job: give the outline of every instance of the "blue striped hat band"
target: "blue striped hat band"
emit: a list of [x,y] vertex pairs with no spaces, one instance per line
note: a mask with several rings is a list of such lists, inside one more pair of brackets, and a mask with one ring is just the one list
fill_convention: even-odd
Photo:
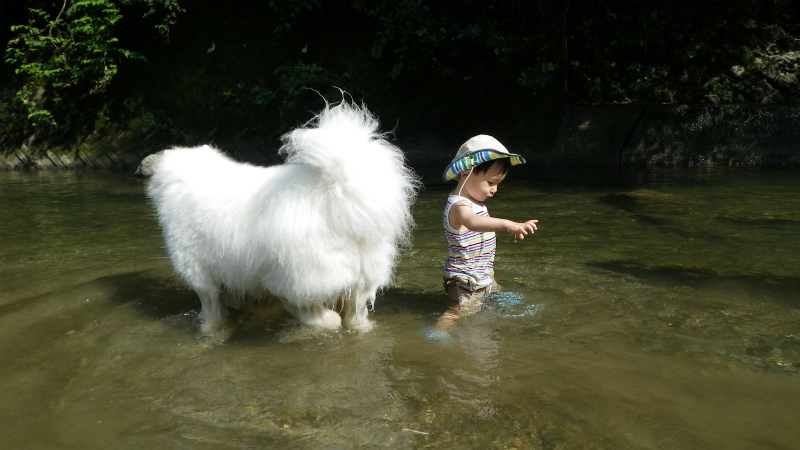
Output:
[[512,165],[525,164],[525,159],[520,155],[511,153],[498,141],[492,137],[487,135],[479,135],[470,139],[460,148],[458,153],[448,166],[443,176],[445,181],[454,180],[458,178],[460,174],[477,166],[484,162],[504,158],[509,158]]

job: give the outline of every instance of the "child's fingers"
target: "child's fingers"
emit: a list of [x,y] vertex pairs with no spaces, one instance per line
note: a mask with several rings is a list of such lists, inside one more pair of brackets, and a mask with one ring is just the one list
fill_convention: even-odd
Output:
[[514,234],[515,238],[520,240],[524,240],[525,236],[529,234],[534,234],[538,229],[537,224],[539,220],[531,220],[520,224],[522,228],[515,231],[511,233]]

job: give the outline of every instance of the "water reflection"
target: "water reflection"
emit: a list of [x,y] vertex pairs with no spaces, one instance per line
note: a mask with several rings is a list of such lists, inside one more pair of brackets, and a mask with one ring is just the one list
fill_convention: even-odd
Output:
[[212,338],[199,333],[196,296],[173,276],[140,181],[119,175],[82,172],[0,174],[0,393],[0,447],[7,448],[388,448],[792,448],[798,440],[800,349],[797,326],[800,315],[800,179],[798,170],[565,170],[527,168],[514,173],[489,206],[494,215],[541,218],[537,237],[514,244],[510,236],[498,242],[497,274],[506,291],[491,298],[481,313],[459,320],[443,339],[431,339],[427,332],[445,310],[440,271],[444,250],[439,220],[448,185],[428,183],[415,208],[418,225],[413,248],[404,253],[394,286],[379,297],[373,316],[377,326],[371,333],[310,332],[273,304],[233,313],[225,331]]

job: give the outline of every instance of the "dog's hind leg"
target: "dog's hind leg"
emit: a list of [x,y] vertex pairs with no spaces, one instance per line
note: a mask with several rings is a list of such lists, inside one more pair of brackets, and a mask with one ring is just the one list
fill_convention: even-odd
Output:
[[354,292],[348,297],[341,300],[343,324],[346,328],[362,331],[368,331],[372,329],[373,323],[368,318],[368,305],[373,304],[375,297],[375,290],[371,291],[364,291]]
[[313,305],[301,307],[285,299],[280,299],[285,309],[302,323],[309,326],[330,329],[337,329],[341,328],[342,320],[339,314],[328,308],[318,305]]
[[227,310],[220,300],[220,289],[216,286],[209,286],[203,289],[194,288],[201,300],[201,310],[200,315],[203,321],[202,328],[202,332],[209,332],[213,331],[220,326],[227,315]]

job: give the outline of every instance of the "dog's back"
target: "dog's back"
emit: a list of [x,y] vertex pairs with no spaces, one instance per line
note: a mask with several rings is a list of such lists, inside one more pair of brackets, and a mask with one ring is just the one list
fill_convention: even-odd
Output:
[[[247,244],[247,234],[239,232],[244,224],[250,222],[247,215],[251,212],[253,198],[264,183],[266,169],[237,163],[209,146],[194,148],[177,148],[166,150],[156,164],[148,186],[148,193],[155,205],[164,236],[166,248],[176,272],[193,288],[224,281],[234,286],[232,274],[252,271],[252,267],[242,267],[241,257]],[[239,270],[229,270],[231,256],[236,259]]]

